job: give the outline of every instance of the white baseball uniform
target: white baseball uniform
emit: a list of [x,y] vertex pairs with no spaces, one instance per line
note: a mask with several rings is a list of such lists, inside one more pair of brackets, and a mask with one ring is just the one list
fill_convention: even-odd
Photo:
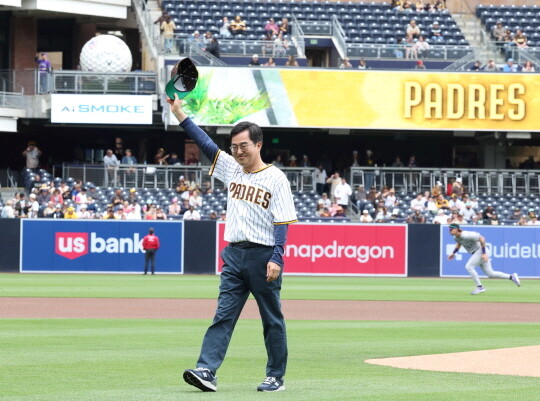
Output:
[[228,203],[227,216],[224,239],[228,242],[236,242],[247,241],[274,247],[275,241],[273,225],[297,223],[296,211],[289,183],[283,171],[272,165],[268,165],[262,169],[251,173],[245,172],[232,156],[219,150],[209,173],[224,182],[228,189]]
[[493,270],[491,264],[491,259],[485,262],[482,258],[482,252],[480,240],[481,235],[477,232],[467,231],[461,231],[461,236],[454,236],[455,241],[463,246],[467,252],[471,253],[472,255],[466,265],[466,269],[473,279],[477,286],[481,286],[482,285],[478,274],[475,269],[479,265],[481,268],[488,277],[497,278],[504,278],[508,279],[512,276],[509,274]]

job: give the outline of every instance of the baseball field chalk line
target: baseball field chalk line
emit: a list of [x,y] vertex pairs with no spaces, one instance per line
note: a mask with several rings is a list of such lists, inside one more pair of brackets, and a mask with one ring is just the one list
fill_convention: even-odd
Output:
[[377,359],[370,359],[365,361],[365,363],[399,368],[432,371],[487,374],[506,375],[536,377],[540,377],[540,345],[522,347],[452,353]]

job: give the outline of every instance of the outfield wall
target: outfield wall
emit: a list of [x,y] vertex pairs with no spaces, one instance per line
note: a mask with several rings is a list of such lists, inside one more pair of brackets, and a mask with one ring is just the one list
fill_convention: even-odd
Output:
[[[0,219],[0,268],[0,272],[116,273],[139,274],[143,271],[144,255],[140,242],[152,226],[162,242],[156,258],[157,273],[174,274],[219,274],[221,270],[220,252],[227,245],[223,239],[225,224],[212,221],[115,221],[26,219],[22,220]],[[286,251],[285,275],[325,275],[423,277],[469,277],[464,267],[469,255],[459,252],[455,261],[447,261],[446,257],[455,246],[446,226],[432,225],[371,224],[331,224],[300,223],[290,226]],[[463,228],[480,232],[487,240],[487,248],[492,251],[492,262],[495,269],[518,273],[524,277],[540,277],[540,227],[472,226]]]

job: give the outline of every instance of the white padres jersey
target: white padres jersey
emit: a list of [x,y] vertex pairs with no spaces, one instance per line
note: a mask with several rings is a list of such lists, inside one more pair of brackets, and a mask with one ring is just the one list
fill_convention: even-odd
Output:
[[480,240],[481,235],[477,232],[467,231],[462,231],[460,237],[454,237],[455,241],[463,246],[469,253],[473,253],[481,247]]
[[274,231],[274,225],[293,223],[298,221],[289,182],[283,172],[273,165],[269,165],[262,169],[251,173],[245,172],[241,165],[237,163],[234,157],[219,150],[209,173],[225,183],[228,189],[227,210],[225,233],[225,241],[232,242],[248,241],[269,246],[275,246]]

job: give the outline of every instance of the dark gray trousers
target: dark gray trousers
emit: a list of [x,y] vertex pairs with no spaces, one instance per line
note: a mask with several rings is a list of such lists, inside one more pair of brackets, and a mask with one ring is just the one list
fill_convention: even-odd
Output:
[[214,374],[223,362],[234,328],[251,291],[257,303],[262,320],[264,338],[268,359],[266,370],[266,376],[281,377],[285,375],[288,354],[285,323],[281,310],[280,294],[282,277],[272,282],[266,282],[267,264],[273,254],[273,248],[264,246],[249,248],[240,248],[229,244],[223,251],[222,256],[224,262],[221,279],[217,310],[212,324],[208,329],[204,338],[200,356],[196,366],[210,369]]
[[152,275],[155,271],[155,261],[156,249],[147,249],[145,252],[145,261],[144,274],[147,274],[149,261],[150,262]]

